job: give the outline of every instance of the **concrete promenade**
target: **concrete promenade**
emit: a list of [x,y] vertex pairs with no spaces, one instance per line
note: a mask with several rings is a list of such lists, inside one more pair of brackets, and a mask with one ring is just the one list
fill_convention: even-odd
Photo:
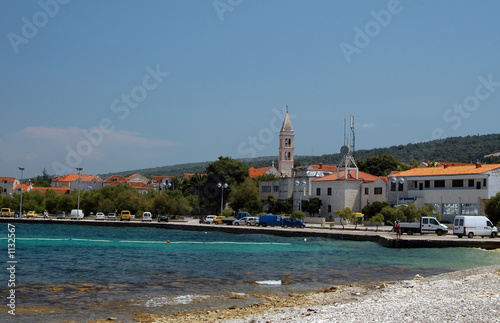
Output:
[[339,224],[332,228],[328,227],[322,228],[318,225],[309,225],[304,229],[296,228],[265,227],[206,224],[199,224],[197,219],[189,219],[185,221],[177,221],[173,220],[168,222],[141,222],[138,218],[130,221],[85,219],[81,220],[30,218],[0,218],[0,223],[31,223],[81,225],[134,227],[135,226],[152,227],[168,229],[199,231],[216,231],[229,233],[262,234],[269,234],[288,237],[320,237],[344,240],[377,242],[386,247],[395,248],[435,248],[458,247],[470,247],[486,249],[500,249],[500,238],[480,237],[469,238],[465,237],[459,238],[451,233],[441,236],[433,234],[425,234],[403,235],[400,239],[396,239],[395,233],[391,231],[391,227],[384,226],[375,231],[376,227],[369,227],[359,226],[355,230],[353,225],[346,225],[344,231]]

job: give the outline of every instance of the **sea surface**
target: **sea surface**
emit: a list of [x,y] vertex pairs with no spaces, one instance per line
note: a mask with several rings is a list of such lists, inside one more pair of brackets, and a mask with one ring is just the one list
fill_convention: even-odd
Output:
[[[183,310],[223,308],[235,305],[246,305],[261,301],[261,297],[268,294],[286,295],[292,292],[305,292],[323,289],[333,285],[405,279],[409,279],[418,274],[424,276],[463,269],[500,263],[500,251],[469,248],[391,249],[372,242],[360,242],[311,237],[281,237],[268,235],[189,231],[139,227],[104,227],[79,225],[15,223],[15,258],[16,262],[15,281],[16,318],[9,315],[7,305],[9,270],[3,270],[2,279],[3,306],[0,315],[0,322],[62,322],[72,320],[77,322],[114,317],[125,322],[133,322],[134,313],[169,314]],[[3,267],[8,269],[7,224],[2,224],[4,234],[0,238]]]

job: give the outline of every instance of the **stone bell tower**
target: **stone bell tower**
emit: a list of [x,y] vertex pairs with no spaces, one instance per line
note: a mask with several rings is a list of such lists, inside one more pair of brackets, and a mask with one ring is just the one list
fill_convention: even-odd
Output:
[[292,125],[290,119],[287,105],[286,109],[286,113],[280,133],[279,156],[279,172],[281,177],[291,177],[294,164],[294,133]]

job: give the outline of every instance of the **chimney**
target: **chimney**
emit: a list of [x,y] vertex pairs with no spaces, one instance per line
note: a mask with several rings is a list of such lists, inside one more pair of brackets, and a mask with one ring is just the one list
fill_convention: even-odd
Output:
[[321,161],[319,164],[319,169],[323,169],[322,168],[323,165]]
[[410,166],[410,169],[414,169],[415,167],[414,166]]
[[444,169],[448,168],[448,166],[449,165],[445,164],[443,165]]
[[482,167],[481,163],[477,162],[479,163],[476,163],[476,168],[478,168]]

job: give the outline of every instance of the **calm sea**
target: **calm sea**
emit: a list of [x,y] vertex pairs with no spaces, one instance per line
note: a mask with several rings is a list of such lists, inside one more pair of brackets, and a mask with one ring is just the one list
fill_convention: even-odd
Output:
[[[473,267],[500,263],[500,252],[466,248],[424,249],[390,249],[371,242],[344,241],[321,238],[291,238],[266,235],[187,231],[140,227],[132,228],[50,224],[16,224],[16,319],[9,316],[7,304],[9,272],[5,269],[2,274],[3,303],[0,318],[1,322],[61,322],[68,320],[83,322],[88,320],[116,317],[125,322],[132,322],[135,313],[169,314],[177,311],[250,304],[259,301],[258,295],[284,294],[322,289],[335,284],[412,278],[417,273],[423,276]],[[7,269],[7,225],[3,224],[5,234],[0,239],[4,265]]]

